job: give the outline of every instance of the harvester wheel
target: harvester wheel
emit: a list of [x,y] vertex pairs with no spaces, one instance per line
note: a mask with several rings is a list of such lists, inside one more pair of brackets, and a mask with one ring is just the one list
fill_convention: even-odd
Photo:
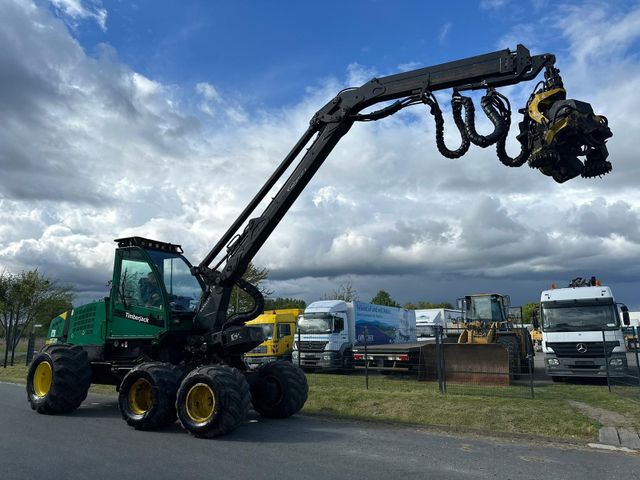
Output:
[[29,369],[27,377],[27,390],[28,398],[31,408],[42,414],[55,414],[68,413],[78,408],[85,399],[91,382],[91,370],[87,354],[81,347],[65,344],[54,344],[46,346],[34,359]]
[[176,419],[175,401],[178,384],[178,378],[176,370],[172,365],[165,363],[149,362],[137,366],[125,376],[120,386],[118,401],[120,411],[127,424],[139,430],[150,430],[163,427],[172,424]]
[[503,336],[499,336],[495,342],[507,349],[508,353],[510,376],[514,376],[520,374],[520,351],[518,339],[514,336],[507,335]]
[[226,434],[236,429],[245,419],[249,411],[250,397],[250,390],[246,378],[238,369],[223,365],[197,367],[185,377],[178,389],[176,401],[176,409],[181,425],[194,436],[202,438],[209,438]]
[[264,417],[271,418],[286,418],[300,411],[306,402],[308,394],[308,384],[303,371],[292,364],[284,361],[277,361],[261,365],[257,371],[258,379],[251,387],[251,398],[254,409]]

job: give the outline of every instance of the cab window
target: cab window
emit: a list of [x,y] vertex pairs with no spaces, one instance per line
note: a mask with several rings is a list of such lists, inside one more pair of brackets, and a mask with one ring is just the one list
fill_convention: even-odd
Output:
[[125,307],[134,306],[162,309],[162,299],[161,288],[157,278],[150,265],[145,261],[126,259],[122,260],[119,283],[119,299]]
[[277,329],[278,327],[278,338],[283,338],[283,337],[291,335],[291,324],[278,324]]
[[147,252],[161,274],[168,296],[170,310],[174,312],[195,312],[199,304],[203,292],[202,286],[191,273],[190,268],[183,258],[174,254],[170,253],[155,251],[149,251]]

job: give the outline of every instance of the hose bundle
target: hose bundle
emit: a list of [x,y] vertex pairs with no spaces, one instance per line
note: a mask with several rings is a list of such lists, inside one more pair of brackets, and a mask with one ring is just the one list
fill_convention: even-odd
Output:
[[[507,136],[511,123],[511,111],[510,104],[507,98],[493,89],[488,89],[487,94],[482,97],[481,102],[482,109],[494,126],[494,131],[487,135],[482,135],[477,132],[475,125],[475,107],[471,98],[460,95],[458,91],[454,90],[451,102],[453,119],[461,136],[461,146],[453,151],[447,147],[444,141],[444,118],[436,98],[431,92],[426,91],[422,93],[421,98],[423,102],[430,107],[430,113],[434,117],[436,128],[436,143],[439,153],[448,158],[459,158],[467,152],[471,143],[483,148],[495,144],[498,158],[504,165],[514,167],[522,166],[529,157],[529,150],[526,146],[526,125],[520,124],[521,133],[517,136],[521,144],[521,153],[514,159],[507,154],[505,145]],[[461,113],[464,108],[464,119]]]

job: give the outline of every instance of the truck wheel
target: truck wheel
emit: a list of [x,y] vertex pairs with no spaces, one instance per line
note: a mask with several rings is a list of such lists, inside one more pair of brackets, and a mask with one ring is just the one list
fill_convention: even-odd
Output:
[[249,386],[244,375],[238,369],[223,365],[197,367],[185,377],[178,389],[176,401],[176,408],[178,417],[182,426],[194,436],[202,438],[209,438],[226,434],[236,429],[244,420],[248,414],[250,401],[250,393]]
[[91,370],[87,354],[81,347],[64,344],[47,345],[33,360],[29,369],[27,377],[27,390],[28,398],[31,408],[42,414],[55,414],[68,413],[78,408],[87,395],[91,380]]
[[151,430],[172,424],[176,419],[175,401],[178,384],[177,372],[171,364],[151,362],[141,364],[130,371],[124,378],[119,389],[118,405],[122,416],[128,425],[140,430]]
[[264,417],[271,418],[286,418],[300,411],[306,402],[308,394],[308,384],[303,371],[288,362],[277,361],[262,365],[258,370],[258,379],[251,387],[251,399],[254,409]]
[[507,349],[508,353],[508,359],[509,363],[510,375],[512,377],[520,373],[520,351],[519,344],[517,338],[509,335],[505,336],[499,336],[495,342]]

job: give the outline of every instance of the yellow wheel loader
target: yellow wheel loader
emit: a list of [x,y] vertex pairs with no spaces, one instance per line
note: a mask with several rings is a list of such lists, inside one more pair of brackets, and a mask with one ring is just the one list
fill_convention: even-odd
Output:
[[458,338],[457,346],[447,346],[456,350],[455,355],[450,356],[448,370],[462,373],[466,371],[469,377],[472,373],[475,380],[484,383],[507,383],[520,373],[528,371],[528,356],[533,354],[531,338],[527,329],[521,326],[521,309],[510,307],[510,298],[498,293],[468,295],[458,301],[463,313],[464,327]]

